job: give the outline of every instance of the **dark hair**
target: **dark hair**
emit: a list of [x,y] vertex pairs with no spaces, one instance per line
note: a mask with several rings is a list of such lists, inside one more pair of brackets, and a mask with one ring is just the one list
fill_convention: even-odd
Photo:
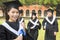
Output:
[[[9,16],[8,13],[12,8],[16,8],[12,6],[13,7],[5,7],[4,11],[5,9],[4,13],[5,11],[5,16],[6,20],[9,20]],[[17,7],[16,9],[18,10]]]
[[51,12],[52,15],[54,11],[55,10],[50,9],[48,9],[47,12]]
[[37,19],[36,14],[36,13],[32,13],[31,19],[33,19],[32,15],[33,16],[34,14],[35,18],[36,19]]
[[19,10],[19,14],[22,14],[23,12],[23,10]]

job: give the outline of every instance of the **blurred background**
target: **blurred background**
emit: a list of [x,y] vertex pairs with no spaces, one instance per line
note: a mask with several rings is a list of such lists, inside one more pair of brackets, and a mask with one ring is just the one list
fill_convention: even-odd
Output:
[[[33,12],[36,12],[37,13],[36,17],[37,16],[41,23],[42,23],[44,17],[46,17],[46,13],[47,15],[46,10],[50,9],[49,8],[53,10],[54,10],[53,15],[57,17],[58,21],[59,31],[57,34],[57,35],[56,39],[59,40],[60,40],[60,0],[19,0],[20,2],[23,6],[20,6],[19,9],[20,10],[24,11],[23,12],[22,18],[23,16],[25,20],[26,25],[25,23],[26,27],[28,22],[28,21],[30,18]],[[0,24],[2,24],[5,20],[5,15],[4,10],[7,10],[5,8],[5,4],[4,6],[3,2],[15,1],[13,0],[0,0]],[[39,35],[38,40],[44,40],[45,31],[42,29],[40,30],[39,31]]]

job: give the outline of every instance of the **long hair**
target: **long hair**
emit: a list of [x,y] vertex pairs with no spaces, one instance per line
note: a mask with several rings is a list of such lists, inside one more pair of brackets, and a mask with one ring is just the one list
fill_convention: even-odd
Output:
[[36,13],[32,13],[31,19],[33,19],[32,15],[33,16],[34,14],[36,20],[37,18]]

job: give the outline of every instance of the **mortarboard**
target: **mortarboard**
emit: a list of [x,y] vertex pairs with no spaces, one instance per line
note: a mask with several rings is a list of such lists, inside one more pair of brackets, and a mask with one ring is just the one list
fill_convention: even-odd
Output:
[[20,6],[22,6],[22,4],[17,0],[13,1],[7,2],[2,3],[6,6],[7,9],[11,7],[19,9],[17,8]]

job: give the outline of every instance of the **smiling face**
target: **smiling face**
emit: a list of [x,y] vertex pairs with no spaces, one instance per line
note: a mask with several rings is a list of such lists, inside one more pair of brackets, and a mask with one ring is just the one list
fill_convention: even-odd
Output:
[[17,20],[19,16],[19,11],[17,9],[13,8],[12,7],[8,13],[9,19],[9,21],[13,22]]

